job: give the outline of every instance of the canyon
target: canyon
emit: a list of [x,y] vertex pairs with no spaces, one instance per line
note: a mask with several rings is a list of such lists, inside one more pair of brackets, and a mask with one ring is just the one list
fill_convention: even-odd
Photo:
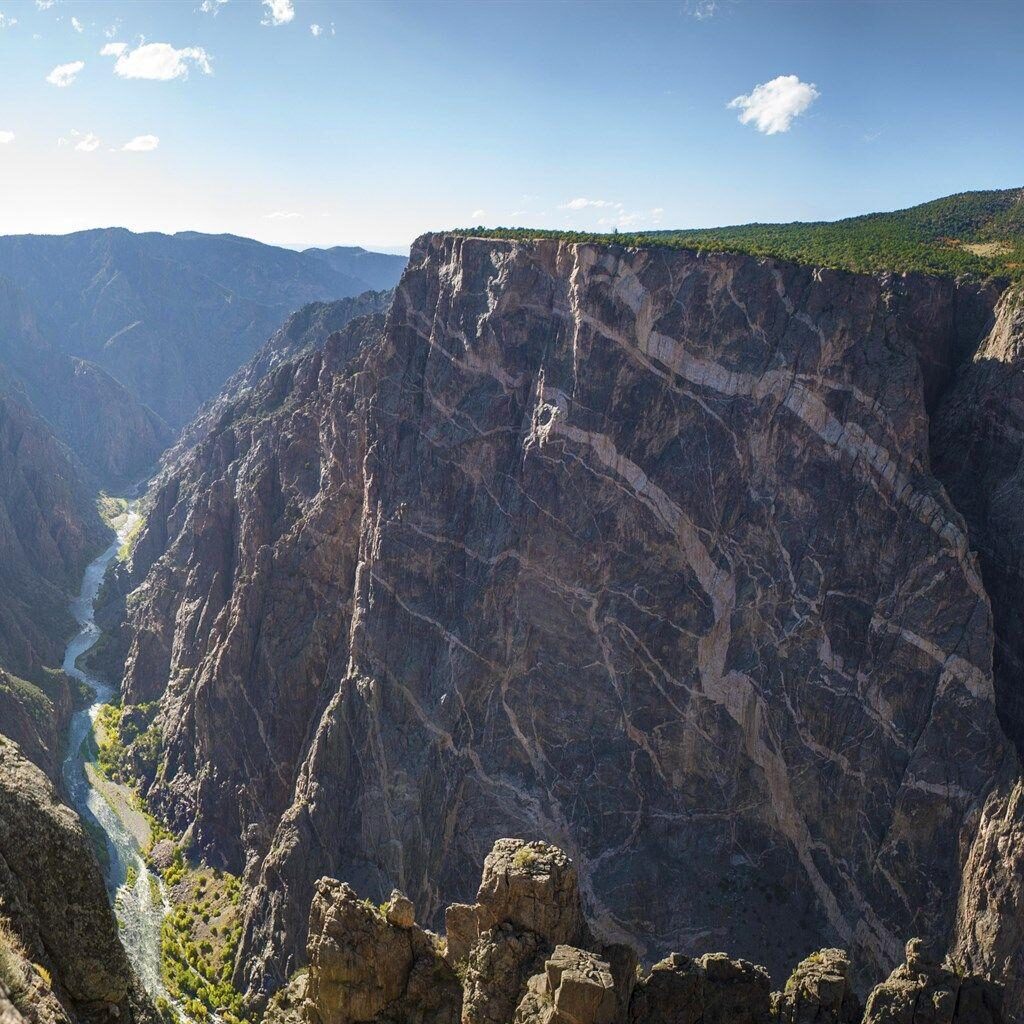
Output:
[[[67,605],[86,565],[108,542],[93,495],[156,471],[140,504],[146,520],[107,572],[94,612],[104,635],[76,664],[121,690],[120,765],[167,836],[151,865],[173,891],[183,863],[241,883],[229,974],[249,1013],[277,1024],[464,1020],[476,1024],[639,1024],[643,1021],[1019,1024],[1024,1018],[1024,698],[1020,684],[1022,360],[1024,293],[1004,279],[842,271],[739,252],[442,231],[419,238],[395,288],[391,265],[348,250],[311,250],[248,268],[245,241],[172,236],[251,322],[212,363],[190,359],[203,335],[196,325],[172,342],[190,380],[171,375],[158,401],[152,376],[115,369],[78,339],[115,322],[99,301],[88,316],[59,303],[38,317],[39,277],[0,287],[0,443],[3,453],[0,620],[0,777],[37,795],[18,828],[56,813],[63,736],[82,692],[57,666],[74,622]],[[18,942],[45,924],[19,961],[51,1019],[90,1017],[102,1002],[139,1021],[155,1013],[114,936],[98,868],[80,830],[51,869],[57,878],[81,861],[107,982],[102,998],[78,988],[70,952],[45,935],[48,893],[24,900]],[[373,289],[306,304],[327,275],[354,275],[353,259]],[[77,238],[67,260],[112,259],[124,238]],[[41,242],[0,240],[1,274]],[[116,409],[87,435],[75,424],[92,402]],[[157,350],[184,321],[170,317],[133,355]],[[166,285],[173,261],[151,280],[150,304]],[[48,991],[32,962],[59,967]],[[39,381],[73,380],[56,401]],[[116,295],[131,275],[117,270],[103,291]],[[245,302],[266,292],[260,318]],[[213,333],[241,331],[229,317]]]
[[585,905],[604,940],[630,943],[643,960],[669,948],[688,955],[721,948],[781,976],[821,945],[847,948],[858,993],[898,966],[913,935],[1006,983],[1008,1007],[1022,1004],[1021,897],[1018,694],[1012,624],[1018,575],[1013,428],[1021,299],[1015,289],[917,274],[851,274],[738,254],[440,234],[420,238],[386,317],[361,318],[222,401],[191,447],[176,452],[152,493],[146,525],[111,602],[122,610],[125,701],[158,704],[159,756],[142,786],[148,802],[199,857],[243,875],[247,897],[234,982],[259,1007],[307,960],[308,912],[321,876],[341,879],[376,901],[398,886],[434,928],[448,903],[470,897],[477,868],[498,837],[540,838],[563,848],[577,865]]

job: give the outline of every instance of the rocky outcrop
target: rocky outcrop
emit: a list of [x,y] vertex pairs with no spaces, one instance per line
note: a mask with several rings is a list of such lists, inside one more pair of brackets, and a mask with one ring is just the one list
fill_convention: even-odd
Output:
[[863,1024],[999,1024],[1003,1019],[1002,1011],[1003,993],[989,981],[976,975],[964,976],[951,968],[936,952],[918,938],[907,943],[905,963],[896,968],[887,980],[876,987],[868,997]]
[[[467,952],[450,932],[443,941],[416,927],[407,898],[396,892],[382,907],[358,898],[349,885],[325,878],[318,882],[310,914],[307,966],[269,1006],[266,1024],[418,1024],[427,1022],[473,1024],[862,1024],[970,1024],[1001,1024],[1001,991],[980,976],[959,974],[929,957],[919,938],[906,945],[906,962],[872,992],[865,1017],[851,988],[849,958],[839,949],[823,949],[802,960],[781,992],[771,993],[771,978],[763,967],[716,952],[694,959],[674,953],[642,972],[633,949],[619,945],[586,948],[550,941],[551,934],[590,935],[575,913],[580,901],[575,874],[563,852],[545,844],[501,840],[492,851],[474,910],[493,925],[476,936]],[[547,936],[522,924],[528,919],[546,930]],[[500,887],[492,886],[499,864]]]
[[[150,568],[129,599],[128,700],[160,699],[165,751],[151,797],[200,850],[246,871],[249,898],[236,978],[254,997],[280,986],[301,960],[315,879],[340,876],[378,900],[397,884],[430,926],[473,890],[475,867],[499,835],[541,836],[573,854],[584,900],[603,939],[693,955],[713,944],[782,974],[816,945],[848,946],[858,987],[899,964],[905,935],[950,941],[963,858],[1009,753],[996,716],[990,604],[963,520],[932,473],[928,423],[985,320],[993,293],[924,276],[857,276],[742,256],[432,235],[418,241],[383,331],[346,350],[337,341],[279,367],[233,405],[160,487],[140,550]],[[455,933],[487,931],[463,909]]]
[[68,677],[62,672],[47,672],[42,674],[42,684],[35,684],[15,676],[0,668],[0,733],[15,742],[26,756],[43,770],[53,782],[58,780],[67,729],[74,704],[72,688]]
[[0,273],[22,290],[40,317],[43,332],[66,354],[98,365],[173,428],[179,430],[295,309],[316,300],[332,300],[395,284],[405,259],[385,256],[386,266],[374,266],[369,282],[358,276],[359,255],[313,250],[304,254],[229,235],[135,233],[116,228],[78,232],[62,236],[7,236],[0,238]]
[[993,792],[987,803],[964,869],[958,909],[954,959],[976,973],[1001,980],[1005,984],[1008,1015],[1024,1015],[1024,780],[1007,780]]
[[117,1016],[129,1012],[133,980],[94,853],[76,815],[58,801],[52,785],[9,741],[0,740],[0,913],[32,963],[41,965],[46,973],[38,972],[73,1014]]
[[775,998],[773,1013],[779,1024],[859,1024],[862,1018],[862,1009],[851,984],[851,964],[844,951],[836,949],[823,949],[804,959],[796,968],[783,989]]
[[[459,1019],[460,991],[455,974],[440,955],[434,938],[417,926],[409,913],[408,900],[396,893],[386,907],[379,908],[367,901],[360,901],[350,886],[325,878],[319,882],[310,913],[309,970],[293,987],[289,1002],[297,1005],[306,1019],[329,1024],[352,1024],[375,1021],[399,1024],[455,1024]],[[275,1006],[267,1017],[271,1021],[280,1015]]]

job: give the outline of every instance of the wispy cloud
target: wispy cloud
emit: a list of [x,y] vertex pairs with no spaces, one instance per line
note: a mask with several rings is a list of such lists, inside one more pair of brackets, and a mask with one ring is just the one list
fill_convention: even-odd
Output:
[[57,0],[35,0],[36,7],[41,11],[47,10],[53,7]]
[[144,43],[131,50],[124,43],[112,43],[104,46],[100,54],[107,56],[118,56],[114,68],[115,74],[123,78],[165,81],[188,77],[190,66],[198,67],[204,74],[212,74],[211,58],[202,47],[187,47],[178,49],[167,43]]
[[99,148],[101,141],[99,137],[90,132],[82,132],[72,129],[70,133],[70,137],[62,137],[58,139],[58,146],[67,146],[71,145],[76,151],[85,152],[93,152]]
[[816,85],[802,82],[796,75],[785,75],[756,86],[749,94],[736,97],[728,105],[728,109],[740,109],[739,120],[744,125],[752,124],[760,133],[771,135],[789,131],[795,118],[804,113],[820,95]]
[[216,17],[221,7],[229,1],[227,0],[203,0],[199,9],[202,13],[211,14]]
[[688,0],[684,8],[686,14],[698,21],[707,20],[714,17],[718,9],[718,0]]
[[84,26],[82,22],[76,17],[72,16],[70,22],[73,28],[76,32],[80,34],[84,32]]
[[55,86],[62,88],[70,86],[75,80],[80,71],[85,67],[85,61],[76,61],[56,66],[46,77],[46,81]]
[[132,152],[150,152],[158,148],[159,144],[159,137],[151,134],[147,134],[134,137],[122,146],[122,150]]
[[0,30],[13,27],[18,23],[16,18],[9,17],[0,10]]
[[486,211],[483,209],[476,209],[471,214],[471,219],[478,222],[482,222],[482,219],[486,216]]
[[598,225],[603,227],[634,228],[642,226],[650,226],[655,227],[660,225],[664,212],[664,208],[659,207],[640,211],[627,211],[621,207],[614,216],[599,218]]
[[260,23],[264,25],[277,26],[289,23],[294,19],[295,13],[293,0],[263,0],[263,5],[265,13]]
[[0,145],[6,145],[14,142],[15,138],[15,133],[11,131],[2,130],[4,131],[0,131]]
[[279,210],[264,215],[265,219],[276,220],[285,220],[300,219],[303,215],[297,212]]
[[559,209],[564,209],[576,211],[587,209],[600,209],[616,207],[622,207],[621,203],[614,202],[600,199],[591,199],[583,197],[579,197],[559,205]]

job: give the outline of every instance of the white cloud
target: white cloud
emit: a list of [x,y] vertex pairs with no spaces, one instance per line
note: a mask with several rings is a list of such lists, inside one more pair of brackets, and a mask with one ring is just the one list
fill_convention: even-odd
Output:
[[54,6],[56,0],[35,0],[36,6],[40,11],[48,10]]
[[471,219],[479,222],[483,219],[486,214],[486,211],[482,209],[478,209],[473,211],[471,215]]
[[263,5],[266,11],[261,21],[263,25],[277,26],[291,22],[295,15],[293,0],[263,0]]
[[265,219],[278,220],[285,220],[298,219],[304,216],[300,213],[289,211],[275,211],[264,215]]
[[83,152],[93,152],[100,146],[101,142],[98,136],[90,132],[82,132],[72,129],[70,133],[70,138],[62,137],[58,139],[58,146],[64,146],[73,145],[75,150]]
[[113,23],[104,29],[104,34],[106,38],[111,39],[115,38],[120,33],[121,20],[120,18],[116,18]]
[[81,34],[84,30],[84,25],[76,17],[72,16],[70,20],[73,28],[77,33]]
[[221,7],[229,1],[227,0],[203,0],[199,8],[201,12],[214,15],[215,16],[218,14]]
[[121,78],[165,81],[188,77],[190,61],[205,74],[213,73],[209,55],[200,47],[188,47],[177,49],[167,43],[144,43],[130,50],[122,43],[104,45],[101,53],[108,56],[117,55],[114,71]]
[[5,130],[0,132],[0,145],[11,144],[15,139],[15,132]]
[[713,18],[717,11],[718,4],[718,0],[689,0],[685,8],[686,13],[696,20],[701,21]]
[[322,26],[316,23],[312,23],[310,26],[310,32],[314,37],[318,37],[322,34],[323,30]]
[[46,77],[47,82],[58,87],[63,88],[72,84],[79,72],[85,67],[85,61],[75,61],[56,66]]
[[155,150],[159,144],[159,138],[151,134],[147,134],[134,137],[121,148],[125,151],[136,152],[149,152]]
[[0,12],[0,29],[9,28],[14,27],[17,23],[17,19],[6,16],[3,12]]
[[739,121],[743,124],[752,124],[759,132],[769,135],[788,131],[796,117],[805,112],[820,94],[816,85],[802,82],[796,75],[785,75],[756,86],[750,94],[738,96],[728,104],[729,109],[740,109]]
[[604,200],[580,197],[571,200],[564,204],[560,204],[559,209],[565,209],[577,211],[587,209],[596,209],[617,207],[621,208],[623,204]]

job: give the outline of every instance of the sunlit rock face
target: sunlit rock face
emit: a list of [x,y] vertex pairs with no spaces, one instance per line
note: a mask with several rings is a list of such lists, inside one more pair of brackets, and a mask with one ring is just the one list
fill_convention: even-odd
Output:
[[605,941],[630,940],[642,953],[720,949],[769,966],[775,977],[823,943],[850,947],[856,973],[873,981],[900,962],[907,935],[949,940],[964,854],[1005,751],[992,692],[992,614],[963,520],[929,470],[928,415],[984,321],[986,294],[926,277],[866,277],[732,255],[429,235],[418,242],[383,329],[370,323],[275,371],[233,407],[164,484],[139,549],[151,571],[129,600],[128,698],[162,697],[163,762],[151,797],[200,849],[245,868],[251,892],[236,979],[254,993],[276,988],[301,960],[315,880],[328,874],[381,897],[397,884],[428,923],[474,891],[477,866],[498,836],[543,837],[573,856],[588,914]]

